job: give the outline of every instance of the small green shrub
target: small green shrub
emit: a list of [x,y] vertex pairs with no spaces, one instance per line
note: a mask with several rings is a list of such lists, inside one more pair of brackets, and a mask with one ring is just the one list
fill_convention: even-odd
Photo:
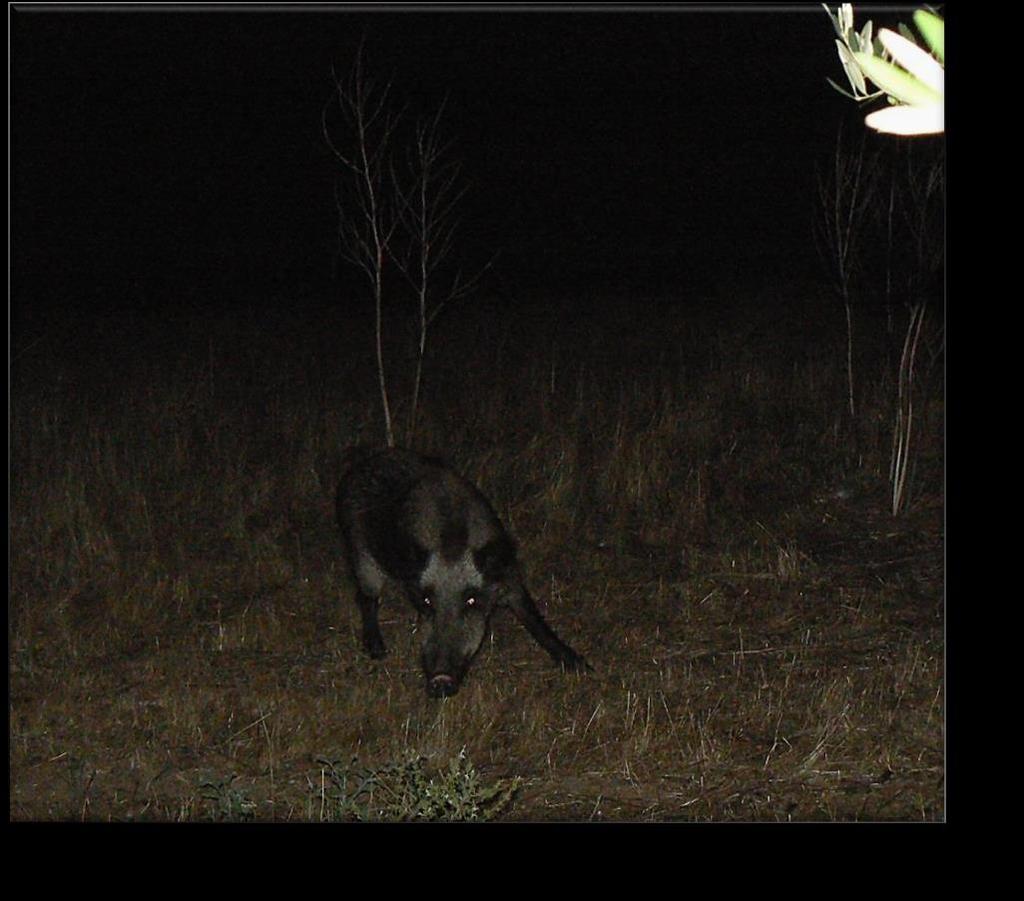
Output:
[[231,786],[237,776],[232,775],[222,779],[211,778],[200,783],[200,796],[208,805],[210,818],[218,822],[244,822],[252,820],[256,809],[256,802],[250,799],[240,790]]
[[359,767],[355,758],[347,766],[325,758],[316,760],[322,766],[320,783],[316,788],[320,803],[322,820],[391,821],[441,821],[460,822],[493,820],[510,806],[521,781],[519,777],[499,780],[489,786],[484,784],[463,750],[431,779],[424,769],[425,758],[415,753],[409,754],[404,761],[377,768]]

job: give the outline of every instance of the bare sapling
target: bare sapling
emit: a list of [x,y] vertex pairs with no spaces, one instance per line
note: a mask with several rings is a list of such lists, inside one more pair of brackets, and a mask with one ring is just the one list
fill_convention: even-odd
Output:
[[[914,399],[919,379],[918,353],[924,331],[929,287],[936,273],[940,273],[944,258],[944,241],[942,231],[942,213],[944,209],[944,159],[941,154],[926,163],[907,152],[905,176],[901,191],[892,190],[889,217],[889,237],[892,242],[892,209],[895,204],[901,214],[903,230],[900,244],[904,266],[901,271],[903,291],[908,298],[908,320],[899,363],[890,466],[891,512],[895,517],[906,509],[910,492],[911,452],[915,421]],[[934,365],[942,350],[942,326],[940,322],[938,341],[925,365],[926,371]],[[892,282],[891,266],[887,266],[886,283]],[[892,203],[898,196],[899,204]]]
[[[392,255],[392,246],[400,220],[398,199],[393,189],[391,159],[392,147],[402,115],[392,108],[390,98],[391,82],[379,86],[364,71],[361,47],[348,78],[334,77],[334,95],[322,112],[322,129],[327,145],[349,175],[336,183],[335,197],[338,216],[338,235],[341,255],[367,276],[374,302],[377,375],[384,418],[387,446],[394,446],[394,432],[384,359],[382,306],[385,264]],[[336,105],[342,117],[341,140],[333,140],[327,114]]]
[[829,172],[818,172],[819,205],[818,230],[818,249],[828,268],[833,288],[843,305],[846,324],[846,359],[848,406],[851,423],[856,415],[853,355],[853,310],[855,282],[863,266],[863,240],[865,228],[869,221],[877,184],[874,166],[866,151],[864,139],[852,150],[844,147],[841,129],[838,134]]
[[[391,106],[391,82],[379,87],[365,73],[361,48],[348,79],[335,79],[335,96],[324,110],[322,128],[329,147],[346,172],[335,188],[341,256],[366,274],[374,302],[377,371],[388,447],[395,446],[395,425],[384,358],[384,330],[382,306],[386,267],[402,274],[416,300],[416,357],[405,443],[412,445],[416,431],[428,337],[432,324],[449,303],[470,293],[491,263],[468,279],[459,268],[451,275],[450,259],[461,222],[458,209],[468,187],[461,178],[461,165],[451,152],[453,142],[444,140],[441,124],[446,104],[408,129],[407,120]],[[342,114],[341,141],[333,139],[326,115],[335,104]]]
[[892,515],[896,516],[906,507],[911,440],[914,421],[914,396],[915,364],[926,308],[923,302],[912,305],[900,361],[898,377],[896,413],[893,434],[890,473]]
[[491,263],[467,279],[460,268],[445,280],[442,272],[449,260],[460,223],[459,206],[469,186],[461,178],[461,163],[451,154],[453,142],[444,140],[441,125],[445,102],[434,115],[417,123],[410,152],[411,188],[403,195],[398,177],[394,179],[396,191],[403,197],[398,210],[408,239],[404,253],[394,253],[396,266],[402,273],[416,297],[417,323],[416,362],[408,424],[408,443],[412,442],[416,429],[428,333],[436,319],[449,303],[464,296],[473,289]]

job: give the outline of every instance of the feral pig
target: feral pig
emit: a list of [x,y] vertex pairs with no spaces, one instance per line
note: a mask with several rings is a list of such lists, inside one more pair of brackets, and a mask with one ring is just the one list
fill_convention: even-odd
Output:
[[563,669],[577,671],[589,668],[584,659],[564,643],[543,619],[523,583],[514,544],[488,501],[475,486],[439,461],[396,448],[375,452],[354,465],[340,482],[336,511],[357,586],[356,600],[362,617],[362,641],[370,657],[381,658],[387,653],[377,618],[380,600],[386,584],[399,586],[419,615],[422,665],[429,695],[436,697],[454,695],[484,638],[493,608],[507,605],[535,639]]

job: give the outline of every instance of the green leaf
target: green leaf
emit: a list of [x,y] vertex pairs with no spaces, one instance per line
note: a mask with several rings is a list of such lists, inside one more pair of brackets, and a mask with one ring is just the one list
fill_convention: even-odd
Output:
[[865,122],[867,126],[884,133],[910,136],[911,135],[936,134],[944,131],[944,117],[942,105],[926,106],[917,106],[895,105],[876,111],[866,117]]
[[944,22],[941,18],[926,10],[917,10],[913,16],[915,24],[923,36],[930,50],[944,64]]
[[855,58],[858,54],[853,53],[841,42],[837,40],[836,43],[840,60],[851,86],[856,94],[862,95],[867,93],[867,89],[861,69]]
[[860,40],[862,48],[867,52],[870,52],[873,45],[872,40],[873,24],[871,20],[868,20],[865,24],[860,34]]
[[837,37],[843,38],[844,36],[839,20],[840,7],[837,7],[836,15],[834,17],[827,4],[823,3],[822,5],[834,27]]
[[852,4],[844,3],[837,8],[837,19],[841,31],[841,35],[845,35],[852,30],[853,24],[853,13]]
[[826,80],[835,90],[851,100],[858,101],[861,99],[843,88],[830,78],[826,76]]
[[941,95],[944,91],[944,71],[942,65],[932,56],[918,45],[889,30],[883,30],[879,36],[887,50],[891,61],[930,89]]
[[921,106],[942,103],[942,96],[903,70],[887,62],[863,53],[856,53],[854,57],[861,70],[868,78],[889,95],[903,103],[915,106]]

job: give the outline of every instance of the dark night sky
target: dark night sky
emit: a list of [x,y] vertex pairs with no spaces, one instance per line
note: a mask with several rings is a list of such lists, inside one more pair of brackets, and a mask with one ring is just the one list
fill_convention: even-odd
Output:
[[[285,289],[329,292],[334,226],[332,161],[320,135],[320,110],[331,93],[331,67],[346,71],[363,34],[370,69],[393,82],[412,111],[428,110],[449,95],[447,123],[474,189],[466,214],[465,253],[485,255],[500,247],[506,274],[567,285],[644,279],[682,284],[700,269],[708,279],[723,268],[774,264],[815,274],[810,234],[814,164],[831,146],[839,122],[857,111],[824,82],[841,78],[830,24],[819,4],[784,11],[551,12],[502,10],[446,12],[270,11],[35,11],[24,6],[11,12],[14,298],[114,296],[127,291],[152,299],[251,296]],[[893,17],[861,10],[879,24]]]

